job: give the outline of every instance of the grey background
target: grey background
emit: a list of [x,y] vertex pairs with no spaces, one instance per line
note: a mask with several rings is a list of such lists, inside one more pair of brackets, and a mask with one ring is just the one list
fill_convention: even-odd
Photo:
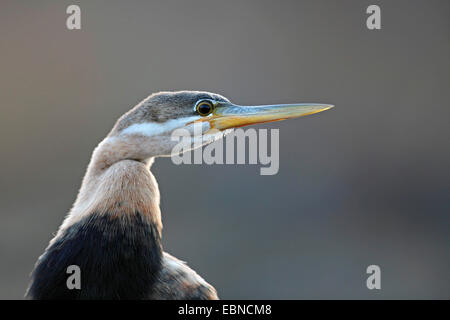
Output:
[[[450,1],[157,1],[2,1],[0,12],[0,92],[1,102],[0,135],[1,143],[0,192],[0,299],[23,298],[31,269],[74,200],[91,153],[120,115],[151,93],[161,90],[195,89],[219,92],[238,104],[262,104],[310,101],[334,103],[337,108],[318,115],[259,127],[280,128],[280,174],[260,177],[258,165],[190,165],[176,166],[168,159],[158,159],[152,169],[161,186],[165,249],[185,261],[218,289],[221,298],[367,298],[450,298],[449,270],[450,110]],[[68,31],[65,27],[66,7],[74,2],[82,8],[82,31]],[[376,3],[382,7],[382,30],[368,31],[365,24],[367,6]],[[372,263],[382,266],[382,290],[367,290],[365,268]]]

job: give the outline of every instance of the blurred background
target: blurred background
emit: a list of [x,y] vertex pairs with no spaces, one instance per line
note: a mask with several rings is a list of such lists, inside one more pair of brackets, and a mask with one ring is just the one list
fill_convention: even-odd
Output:
[[[31,270],[74,201],[93,148],[104,138],[118,117],[148,95],[161,90],[193,89],[217,92],[240,104],[261,104],[303,102],[335,103],[336,108],[318,115],[259,126],[280,129],[280,170],[276,176],[260,176],[258,165],[173,165],[169,158],[157,159],[152,168],[161,188],[165,250],[182,259],[217,288],[221,298],[246,299],[363,299],[396,298],[409,299],[450,298],[449,272],[450,268],[449,226],[450,202],[450,1],[416,1],[169,1],[2,1],[0,13],[0,137],[1,141],[0,190],[0,299],[22,299]],[[71,4],[80,5],[82,29],[74,32],[66,29],[66,7]],[[382,30],[371,31],[366,28],[366,9],[371,3],[380,5]],[[373,263],[381,267],[381,290],[366,289],[366,268]]]

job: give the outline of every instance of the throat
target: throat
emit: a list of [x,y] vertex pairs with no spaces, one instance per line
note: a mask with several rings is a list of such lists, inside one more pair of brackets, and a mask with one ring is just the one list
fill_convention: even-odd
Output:
[[103,170],[96,170],[96,162],[93,158],[88,168],[78,195],[73,207],[60,228],[60,232],[94,212],[100,215],[106,215],[125,218],[124,216],[130,216],[138,212],[150,220],[160,233],[162,229],[161,215],[159,206],[160,200],[160,196],[157,182],[150,170],[151,160],[145,163],[128,159],[117,162]]
[[[150,295],[161,268],[162,252],[160,235],[155,225],[139,212],[133,214],[120,217],[94,213],[69,227],[52,243],[40,259],[33,273],[33,282],[29,291],[30,296],[36,299],[144,299]],[[81,273],[81,289],[67,289],[67,268],[72,265],[78,266]]]

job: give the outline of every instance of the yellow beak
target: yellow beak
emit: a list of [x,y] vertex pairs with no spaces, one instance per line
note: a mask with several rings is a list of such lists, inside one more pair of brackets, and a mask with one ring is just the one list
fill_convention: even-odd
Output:
[[265,105],[259,106],[240,106],[229,103],[218,103],[215,108],[212,114],[199,120],[202,121],[209,121],[211,129],[226,130],[224,129],[235,128],[255,124],[268,122],[279,121],[318,113],[329,109],[333,107],[333,105],[325,104],[314,104],[310,103],[294,104]]

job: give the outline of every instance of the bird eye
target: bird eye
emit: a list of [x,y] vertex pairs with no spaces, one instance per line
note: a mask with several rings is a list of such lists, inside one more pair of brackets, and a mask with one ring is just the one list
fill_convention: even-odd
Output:
[[210,114],[213,110],[213,105],[210,101],[206,100],[202,101],[200,101],[196,106],[196,111],[202,116],[206,116]]

